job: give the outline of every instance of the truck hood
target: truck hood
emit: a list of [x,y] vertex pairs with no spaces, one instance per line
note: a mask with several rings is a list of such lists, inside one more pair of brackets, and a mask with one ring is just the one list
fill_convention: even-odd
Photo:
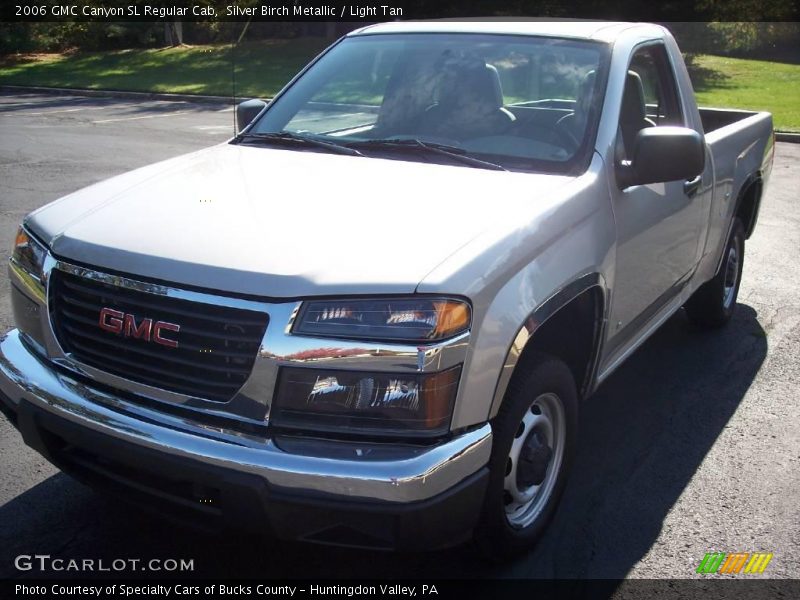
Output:
[[191,286],[276,298],[290,298],[322,294],[411,293],[431,270],[491,225],[496,215],[507,217],[518,209],[528,213],[539,197],[573,179],[569,177],[492,171],[465,167],[224,144],[120,175],[65,197],[31,214],[26,224],[47,242],[55,256],[104,269]]

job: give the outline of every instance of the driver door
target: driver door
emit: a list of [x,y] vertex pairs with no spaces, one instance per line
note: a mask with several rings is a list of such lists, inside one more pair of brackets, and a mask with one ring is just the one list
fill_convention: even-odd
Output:
[[[646,322],[678,294],[695,269],[697,262],[697,250],[703,222],[702,203],[696,194],[702,184],[700,178],[687,185],[683,180],[628,187],[624,190],[612,185],[612,201],[617,224],[617,254],[613,301],[608,329],[607,352],[611,354],[631,340]],[[682,111],[673,73],[664,44],[652,44],[640,48],[634,53],[630,64],[622,103],[615,161],[629,160],[636,134],[642,128],[669,125],[685,126],[685,116]]]

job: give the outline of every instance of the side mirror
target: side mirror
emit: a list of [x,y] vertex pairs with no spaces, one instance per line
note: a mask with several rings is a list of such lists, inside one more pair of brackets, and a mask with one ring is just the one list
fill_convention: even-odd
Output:
[[643,128],[639,131],[635,140],[632,160],[623,162],[618,165],[617,176],[620,187],[624,189],[631,186],[671,181],[692,179],[703,172],[705,164],[705,152],[703,138],[699,133],[689,128],[669,126]]
[[236,109],[236,118],[238,130],[240,132],[250,124],[261,112],[268,104],[262,100],[256,99],[251,99],[239,103]]

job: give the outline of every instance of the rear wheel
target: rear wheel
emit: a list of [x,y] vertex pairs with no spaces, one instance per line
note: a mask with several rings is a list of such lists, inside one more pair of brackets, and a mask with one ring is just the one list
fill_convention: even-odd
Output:
[[493,446],[490,461],[490,477],[483,509],[475,536],[478,547],[488,558],[499,559],[511,557],[533,547],[553,515],[566,481],[567,472],[573,456],[577,426],[577,393],[572,373],[562,361],[541,354],[527,376],[512,382],[505,400],[493,422]]
[[698,289],[685,305],[686,313],[692,322],[703,328],[717,328],[726,324],[734,313],[740,285],[744,258],[745,237],[744,226],[739,218],[735,218],[723,255],[723,262],[717,275]]

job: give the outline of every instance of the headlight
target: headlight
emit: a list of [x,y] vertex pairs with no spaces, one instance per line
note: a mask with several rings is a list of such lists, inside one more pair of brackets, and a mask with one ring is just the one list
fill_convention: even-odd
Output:
[[439,373],[421,374],[372,373],[294,368],[281,369],[275,402],[271,410],[270,421],[277,426],[310,430],[383,435],[423,436],[428,437],[442,435],[448,431],[461,370],[460,366]]
[[36,240],[22,227],[19,227],[16,237],[12,257],[13,260],[26,271],[40,280],[43,278],[43,267],[47,249]]
[[392,299],[357,300],[342,299],[313,301],[304,303],[293,329],[293,333],[322,337],[331,337],[347,339],[362,339],[420,343],[443,340],[464,332],[469,328],[471,316],[469,304],[460,300],[437,298],[419,297]]

